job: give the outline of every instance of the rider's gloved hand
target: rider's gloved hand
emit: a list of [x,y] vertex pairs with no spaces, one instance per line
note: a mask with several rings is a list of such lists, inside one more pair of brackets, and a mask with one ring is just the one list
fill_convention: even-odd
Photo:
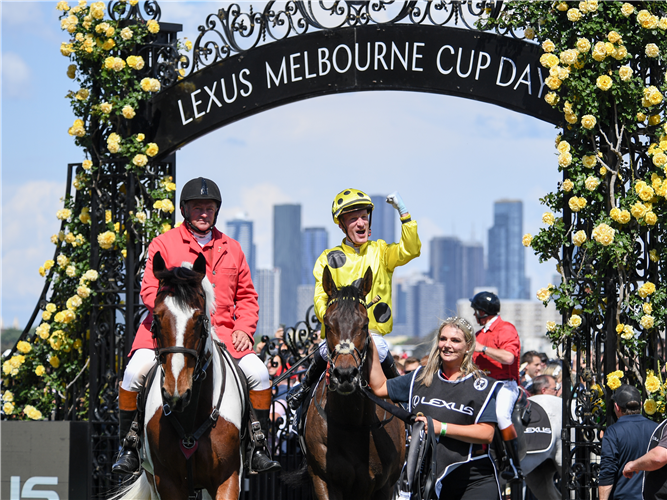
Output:
[[408,211],[398,191],[395,191],[387,196],[386,201],[387,203],[391,204],[394,208],[398,210],[399,214],[402,216],[408,213]]

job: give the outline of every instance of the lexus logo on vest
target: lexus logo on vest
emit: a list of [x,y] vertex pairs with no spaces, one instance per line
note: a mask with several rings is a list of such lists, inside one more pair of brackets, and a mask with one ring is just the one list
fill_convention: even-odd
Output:
[[479,378],[475,380],[473,385],[476,390],[481,391],[485,390],[488,384],[488,383],[487,379],[483,378]]
[[473,408],[460,404],[456,407],[457,402],[447,402],[441,399],[437,398],[432,398],[428,400],[424,397],[420,397],[417,395],[413,397],[413,408],[420,404],[432,406],[438,408],[443,408],[464,414],[472,416],[474,412]]

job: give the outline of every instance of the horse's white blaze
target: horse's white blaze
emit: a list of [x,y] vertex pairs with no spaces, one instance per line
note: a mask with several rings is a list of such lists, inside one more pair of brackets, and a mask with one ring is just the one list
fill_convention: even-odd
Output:
[[[175,346],[180,347],[184,347],[184,336],[188,320],[192,318],[195,311],[191,308],[179,308],[174,298],[170,296],[165,299],[164,303],[175,318],[176,328],[176,339]],[[185,365],[185,355],[181,353],[176,353],[172,355],[171,364],[171,371],[175,381],[174,398],[179,396],[177,383],[179,375]]]

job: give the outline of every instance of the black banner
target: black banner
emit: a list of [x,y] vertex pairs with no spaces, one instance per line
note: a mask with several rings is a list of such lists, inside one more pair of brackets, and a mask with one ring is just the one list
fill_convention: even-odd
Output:
[[316,32],[267,44],[217,63],[197,72],[156,96],[152,101],[151,118],[154,128],[152,140],[157,143],[163,156],[207,133],[232,122],[277,106],[316,96],[345,92],[376,90],[396,90],[425,92],[458,96],[491,103],[556,124],[561,117],[543,100],[549,90],[544,83],[549,71],[539,65],[540,49],[538,45],[515,39],[484,32],[443,27],[410,25],[373,25]]

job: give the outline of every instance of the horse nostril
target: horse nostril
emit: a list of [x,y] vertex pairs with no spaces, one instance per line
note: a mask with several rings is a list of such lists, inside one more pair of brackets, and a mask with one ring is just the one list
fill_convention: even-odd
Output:
[[163,386],[162,390],[162,394],[163,402],[168,402],[171,400],[171,396]]
[[183,405],[185,408],[190,401],[191,395],[191,391],[189,388],[184,394],[181,399],[183,401]]
[[356,367],[352,369],[351,374],[351,379],[355,379],[357,376],[359,372],[357,368]]

